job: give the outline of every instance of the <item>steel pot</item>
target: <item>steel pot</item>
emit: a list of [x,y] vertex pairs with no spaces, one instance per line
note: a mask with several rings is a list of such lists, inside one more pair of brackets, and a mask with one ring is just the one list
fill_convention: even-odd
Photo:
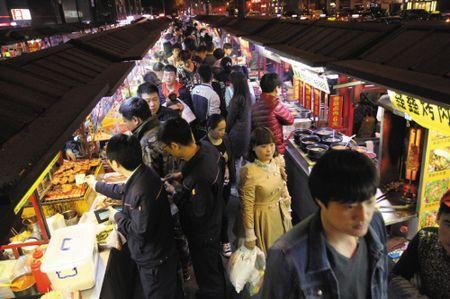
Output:
[[306,147],[308,156],[310,158],[316,160],[323,156],[329,149],[329,146],[328,146],[324,144],[312,144],[314,145],[309,145]]
[[300,140],[301,148],[306,151],[307,146],[311,145],[316,144],[321,141],[320,137],[316,135],[307,135],[300,138]]

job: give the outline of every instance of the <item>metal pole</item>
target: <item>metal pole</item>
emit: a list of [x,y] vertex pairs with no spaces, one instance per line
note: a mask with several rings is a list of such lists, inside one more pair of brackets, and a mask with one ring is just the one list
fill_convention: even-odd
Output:
[[162,2],[162,6],[164,15],[166,15],[165,2],[164,0],[160,1]]

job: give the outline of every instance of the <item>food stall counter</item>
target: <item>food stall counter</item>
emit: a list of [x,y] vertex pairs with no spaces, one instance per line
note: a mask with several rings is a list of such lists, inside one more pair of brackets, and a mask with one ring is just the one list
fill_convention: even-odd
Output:
[[[297,218],[296,220],[302,220],[314,212],[318,209],[313,199],[310,194],[308,184],[308,178],[312,168],[314,166],[314,162],[308,158],[304,152],[297,146],[293,140],[289,140],[287,150],[285,155],[286,163],[286,170],[288,174],[288,177],[296,177],[295,183],[288,180],[288,188],[292,199],[292,208]],[[388,197],[377,202],[377,206],[382,214],[386,226],[407,221],[415,217],[416,217],[415,208],[415,204],[406,204],[400,205],[392,198],[389,195]],[[381,199],[382,193],[381,193],[376,197]]]

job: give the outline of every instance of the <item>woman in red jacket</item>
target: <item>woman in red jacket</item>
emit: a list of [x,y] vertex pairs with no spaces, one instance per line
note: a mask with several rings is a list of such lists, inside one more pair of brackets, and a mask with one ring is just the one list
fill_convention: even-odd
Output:
[[269,73],[262,76],[260,81],[260,85],[262,92],[260,99],[256,102],[252,108],[252,128],[262,127],[266,127],[270,129],[274,135],[277,148],[280,154],[284,154],[285,148],[282,125],[292,125],[294,122],[294,116],[289,111],[281,102],[278,97],[282,83],[279,77],[276,73]]

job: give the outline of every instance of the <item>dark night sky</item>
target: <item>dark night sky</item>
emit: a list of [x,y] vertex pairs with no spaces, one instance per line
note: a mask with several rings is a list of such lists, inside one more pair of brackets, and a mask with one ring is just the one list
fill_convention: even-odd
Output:
[[170,1],[164,0],[141,0],[142,2],[142,6],[149,12],[148,8],[151,7],[153,7],[153,13],[160,12],[162,12],[162,2],[164,2],[166,8],[166,12],[167,12],[172,8],[175,1],[173,0],[168,0]]

